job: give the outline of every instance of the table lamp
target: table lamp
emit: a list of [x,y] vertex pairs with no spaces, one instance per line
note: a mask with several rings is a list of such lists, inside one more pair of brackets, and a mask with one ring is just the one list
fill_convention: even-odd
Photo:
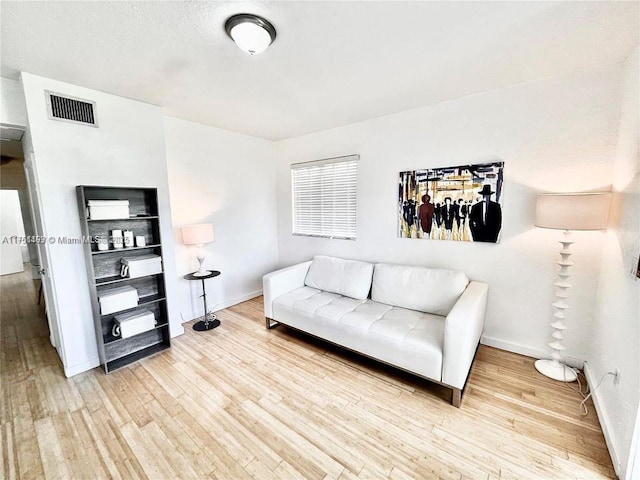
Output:
[[193,245],[197,247],[197,258],[199,262],[199,267],[198,271],[194,273],[194,276],[206,276],[212,272],[205,270],[204,265],[205,255],[203,245],[214,241],[214,233],[212,224],[199,224],[182,227],[183,244],[188,245]]
[[551,324],[553,331],[549,345],[552,350],[550,355],[551,359],[543,359],[535,361],[535,367],[542,374],[557,381],[572,382],[577,378],[576,372],[565,364],[563,354],[565,348],[563,344],[564,333],[567,328],[565,321],[565,310],[569,308],[567,301],[569,296],[567,291],[572,287],[569,282],[570,274],[569,269],[573,264],[569,259],[571,255],[570,247],[575,242],[571,240],[571,230],[602,230],[607,228],[610,199],[610,193],[570,193],[566,194],[539,194],[537,200],[535,226],[544,228],[564,230],[563,237],[560,241],[561,245],[558,276],[559,280],[555,282],[557,300],[553,302],[554,312]]

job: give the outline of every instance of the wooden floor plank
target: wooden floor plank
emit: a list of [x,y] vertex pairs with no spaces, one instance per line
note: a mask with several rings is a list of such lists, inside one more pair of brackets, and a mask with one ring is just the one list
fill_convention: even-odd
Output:
[[[50,417],[35,421],[35,427],[40,453],[41,460],[45,478],[50,479],[66,479],[71,477],[71,473],[68,468],[67,462],[65,458],[65,454],[63,450],[54,425],[54,419]],[[77,472],[78,475],[82,472]]]
[[472,369],[460,410],[449,405],[449,390],[285,328],[265,330],[261,298],[255,298],[217,313],[223,325],[209,332],[196,332],[185,324],[185,335],[173,340],[174,348],[106,376],[99,368],[66,380],[55,351],[50,345],[46,319],[35,302],[37,286],[26,273],[0,277],[0,320],[0,435],[2,439],[0,471],[3,478],[97,478],[130,479],[166,478],[257,479],[414,479],[429,478],[464,479],[517,479],[614,478],[614,472],[593,404],[588,401],[589,416],[580,416],[578,388],[540,376],[529,358],[481,345]]

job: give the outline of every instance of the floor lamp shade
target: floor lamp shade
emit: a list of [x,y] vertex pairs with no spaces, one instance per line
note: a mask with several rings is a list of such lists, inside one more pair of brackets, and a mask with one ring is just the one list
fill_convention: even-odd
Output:
[[581,194],[540,194],[537,201],[535,226],[545,228],[567,230],[601,230],[607,228],[609,208],[611,193],[583,193]]
[[553,329],[549,346],[551,348],[550,359],[543,359],[535,361],[535,368],[544,375],[555,380],[567,382],[575,381],[577,377],[576,372],[565,364],[563,353],[565,349],[563,343],[568,326],[566,322],[566,311],[569,307],[568,301],[569,291],[572,287],[570,280],[571,275],[570,268],[574,263],[570,261],[571,253],[570,247],[574,243],[571,239],[571,230],[601,230],[607,227],[610,199],[611,195],[607,193],[586,193],[582,194],[540,194],[537,201],[535,225],[539,227],[564,230],[564,236],[560,241],[561,245],[558,276],[558,280],[553,284],[556,288],[556,300],[552,303],[554,314],[550,325]]
[[212,224],[199,224],[195,225],[186,226],[182,228],[183,243],[186,245],[195,245],[199,247],[198,250],[197,258],[199,262],[199,270],[193,274],[196,276],[206,276],[211,272],[204,269],[204,261],[205,259],[203,245],[215,241],[214,232]]

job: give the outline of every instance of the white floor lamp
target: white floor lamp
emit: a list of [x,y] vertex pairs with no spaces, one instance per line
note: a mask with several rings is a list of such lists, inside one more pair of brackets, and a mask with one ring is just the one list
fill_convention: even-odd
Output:
[[567,300],[569,296],[568,292],[571,287],[569,281],[571,274],[569,270],[573,264],[570,260],[571,253],[570,248],[574,242],[571,238],[571,230],[606,230],[609,212],[610,193],[574,193],[570,194],[540,194],[537,201],[535,225],[542,228],[559,229],[564,231],[563,237],[560,241],[561,245],[558,276],[559,280],[555,282],[557,300],[553,302],[554,312],[551,324],[553,331],[549,345],[552,350],[550,359],[542,359],[535,362],[536,369],[544,375],[558,381],[571,382],[576,381],[576,372],[565,364],[563,353],[565,349],[563,344],[564,334],[567,328],[565,312],[569,307]]

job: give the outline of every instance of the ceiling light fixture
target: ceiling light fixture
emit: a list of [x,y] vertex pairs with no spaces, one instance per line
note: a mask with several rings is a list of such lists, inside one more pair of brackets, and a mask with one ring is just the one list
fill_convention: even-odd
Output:
[[274,27],[268,20],[253,14],[237,14],[227,19],[225,23],[225,29],[230,38],[237,44],[239,48],[251,55],[259,54],[265,50],[276,38],[276,31]]

